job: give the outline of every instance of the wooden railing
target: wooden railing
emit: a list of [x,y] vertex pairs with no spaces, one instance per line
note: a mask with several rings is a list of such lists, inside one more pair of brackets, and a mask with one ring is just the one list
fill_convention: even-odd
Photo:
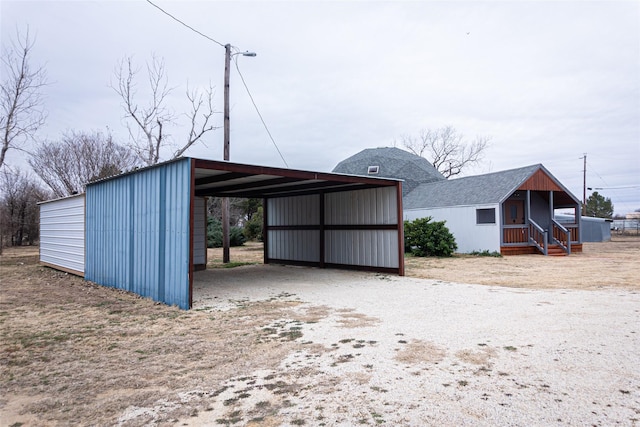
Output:
[[539,251],[546,255],[548,254],[548,233],[534,221],[529,218],[530,226],[530,235],[529,240],[533,245],[537,247]]
[[560,247],[568,254],[572,253],[571,252],[571,233],[562,225],[555,220],[553,218],[551,222],[552,231],[551,235],[552,241],[556,243]]
[[503,225],[503,244],[507,245],[512,244],[521,244],[529,242],[529,229],[527,225]]

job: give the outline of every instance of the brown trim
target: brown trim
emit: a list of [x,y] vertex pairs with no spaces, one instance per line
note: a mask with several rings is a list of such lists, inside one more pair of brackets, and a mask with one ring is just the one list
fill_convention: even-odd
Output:
[[[344,270],[351,270],[371,272],[376,272],[392,274],[399,274],[399,268],[387,267],[380,267],[359,265],[347,264],[343,264],[325,263],[323,268],[339,269]],[[321,268],[318,262],[293,260],[273,259],[271,261],[272,264],[299,266],[314,268]]]
[[404,228],[403,209],[402,182],[397,182],[396,188],[397,210],[398,219],[397,220],[398,248],[398,260],[399,264],[398,273],[401,277],[405,275],[404,255]]
[[84,272],[82,272],[72,269],[64,267],[50,263],[42,261],[39,261],[40,265],[41,265],[61,271],[76,275],[76,276],[85,277]]
[[190,189],[189,226],[189,271],[188,275],[189,287],[189,310],[193,305],[193,287],[194,265],[194,227],[195,193],[195,161],[191,158]]

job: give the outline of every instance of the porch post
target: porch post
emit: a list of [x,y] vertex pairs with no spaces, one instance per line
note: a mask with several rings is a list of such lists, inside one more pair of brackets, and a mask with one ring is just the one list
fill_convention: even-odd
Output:
[[530,222],[529,220],[531,216],[531,207],[530,190],[526,190],[526,223],[529,224]]
[[552,189],[549,193],[549,201],[550,219],[553,220],[554,218],[554,198]]

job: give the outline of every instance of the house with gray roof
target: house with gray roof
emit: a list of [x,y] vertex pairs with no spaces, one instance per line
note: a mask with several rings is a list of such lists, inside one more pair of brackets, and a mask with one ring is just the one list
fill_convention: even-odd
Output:
[[[581,213],[581,202],[541,164],[532,165],[498,172],[447,180],[425,159],[397,148],[380,148],[365,150],[339,163],[333,172],[403,179],[403,216],[406,221],[430,216],[436,221],[446,221],[446,225],[455,237],[459,252],[487,251],[505,254],[522,254],[535,253],[564,255],[582,250],[580,223]],[[573,212],[569,217],[563,216],[562,224],[555,216],[558,210]]]

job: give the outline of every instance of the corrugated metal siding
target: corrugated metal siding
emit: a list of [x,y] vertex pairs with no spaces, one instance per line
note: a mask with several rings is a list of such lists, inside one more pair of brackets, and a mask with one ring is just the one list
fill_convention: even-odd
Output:
[[270,230],[268,236],[268,248],[269,258],[274,259],[311,262],[320,262],[320,232],[316,230]]
[[347,225],[396,224],[398,220],[396,193],[395,187],[384,187],[380,188],[326,194],[325,202],[325,221],[327,225]]
[[194,237],[193,241],[194,249],[193,253],[194,259],[194,264],[199,265],[206,264],[206,199],[201,197],[196,197],[194,200]]
[[[320,230],[312,230],[286,229],[284,230],[268,230],[267,251],[269,258],[273,259],[312,262],[320,262]],[[269,226],[320,226],[320,195],[306,195],[269,199],[267,203],[268,214],[267,218]]]
[[55,200],[40,204],[40,261],[53,266],[57,266],[78,274],[83,274],[85,269],[85,194],[77,196]]
[[185,309],[189,309],[189,227],[191,171],[190,159],[184,159],[87,186],[86,232],[87,238],[86,278],[100,284],[127,290],[171,305],[175,304]]
[[[399,268],[398,230],[349,230],[325,230],[325,262],[336,264]],[[327,194],[325,200],[325,222],[327,226],[334,225],[393,225],[398,223],[398,216],[397,193],[395,187],[383,187],[379,188]]]
[[399,268],[398,251],[398,240],[397,231],[393,230],[329,230],[325,232],[326,239],[325,246],[325,259],[326,263],[363,266],[371,266],[389,268]]
[[320,220],[319,215],[320,200],[319,195],[308,195],[304,196],[298,196],[269,199],[268,204],[268,226],[289,226],[312,225],[319,225]]
[[[401,265],[398,230],[398,194],[396,186],[370,189],[302,196],[276,198],[267,200],[267,227],[274,227],[267,232],[267,258],[284,261],[295,261],[312,263],[396,269]],[[324,204],[320,203],[323,196]],[[324,212],[320,211],[322,205]]]

